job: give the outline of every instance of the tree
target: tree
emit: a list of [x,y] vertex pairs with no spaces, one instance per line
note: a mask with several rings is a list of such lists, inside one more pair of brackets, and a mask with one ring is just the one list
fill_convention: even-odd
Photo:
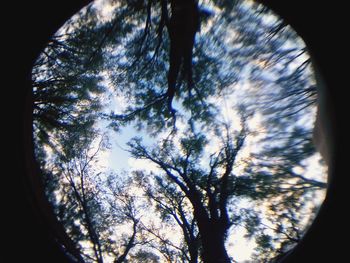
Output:
[[[112,125],[117,129],[130,123],[136,121],[136,125],[140,128],[147,126],[153,129],[155,133],[164,130],[164,127],[171,127],[175,130],[174,121],[174,111],[168,109],[169,102],[178,97],[184,100],[182,106],[196,114],[193,114],[193,118],[198,121],[200,119],[208,125],[215,112],[210,103],[203,99],[211,95],[215,92],[214,87],[217,86],[219,76],[215,73],[219,70],[214,57],[209,55],[201,49],[194,51],[193,58],[191,55],[191,63],[195,60],[201,60],[199,64],[208,66],[202,69],[211,70],[211,78],[204,79],[193,76],[193,85],[190,85],[196,93],[191,96],[187,97],[184,91],[185,87],[180,82],[176,82],[178,72],[181,62],[175,62],[180,65],[176,66],[177,70],[174,69],[173,63],[168,56],[170,43],[177,40],[174,36],[172,41],[163,29],[167,28],[169,34],[168,17],[168,1],[153,2],[149,1],[147,8],[146,22],[144,28],[136,29],[127,40],[125,45],[129,47],[126,51],[122,49],[117,55],[108,57],[117,68],[111,77],[113,82],[118,88],[117,92],[132,102],[123,112],[117,114],[112,112],[109,117],[113,121]],[[171,67],[171,74],[154,74],[157,72],[162,72],[169,64]],[[220,47],[211,44],[211,51]],[[207,43],[199,42],[194,45],[204,45]],[[207,72],[200,72],[199,74],[205,75]],[[198,86],[202,87],[200,91],[196,88]],[[196,69],[194,68],[194,74],[196,75]],[[170,78],[170,86],[167,78]],[[189,70],[189,65],[185,67]],[[183,73],[192,76],[192,74]]]
[[145,226],[146,230],[158,238],[160,242],[164,243],[165,246],[169,246],[176,250],[173,254],[177,255],[177,258],[181,258],[185,262],[197,263],[199,259],[200,241],[197,224],[192,215],[192,210],[190,205],[187,201],[186,196],[180,191],[173,186],[173,182],[169,179],[158,176],[155,177],[156,184],[152,186],[149,177],[141,171],[137,171],[134,178],[137,185],[142,188],[145,195],[149,200],[152,205],[153,202],[156,206],[156,210],[159,212],[159,217],[164,221],[169,222],[173,219],[182,232],[183,242],[180,247],[173,243],[168,239],[162,237],[153,230]]
[[[305,178],[294,170],[311,152],[306,150],[310,142],[306,140],[301,141],[298,146],[290,146],[288,141],[286,146],[272,148],[271,151],[282,148],[290,151],[282,155],[273,154],[268,161],[261,162],[263,155],[254,153],[244,157],[240,156],[240,152],[249,150],[248,146],[244,149],[244,142],[255,136],[247,128],[249,120],[246,116],[242,121],[240,131],[236,131],[231,127],[225,125],[218,136],[221,140],[216,140],[212,133],[211,138],[217,146],[216,151],[209,154],[209,143],[204,134],[191,134],[190,127],[177,138],[163,140],[150,148],[143,145],[141,138],[136,138],[129,143],[131,153],[136,158],[145,159],[157,165],[160,170],[141,176],[155,178],[155,186],[147,186],[145,191],[150,199],[157,204],[163,218],[172,218],[183,230],[183,235],[189,252],[191,248],[198,253],[201,249],[201,257],[204,262],[213,262],[223,257],[223,262],[230,262],[226,251],[225,242],[231,226],[244,225],[248,232],[247,237],[254,237],[257,243],[258,259],[264,254],[267,260],[298,243],[305,229],[305,212],[316,207],[300,200],[311,198],[313,191],[326,188],[326,184],[321,181]],[[238,209],[236,203],[243,199],[260,205],[256,208]],[[193,231],[186,232],[186,227],[190,226],[189,222],[198,226],[199,247]],[[237,163],[245,162],[250,159],[244,170],[239,173],[233,171]],[[191,205],[184,214],[179,204],[187,208],[185,200]],[[186,240],[188,232],[192,234],[193,239]],[[265,206],[268,212],[261,211],[259,207]],[[273,158],[282,159],[277,163]],[[290,140],[295,144],[293,136]]]
[[[50,178],[55,179],[57,188],[51,192],[46,192],[54,206],[56,215],[65,228],[68,234],[80,249],[83,257],[88,262],[104,262],[114,257],[114,262],[125,262],[130,252],[137,244],[141,244],[138,236],[139,230],[139,226],[138,209],[132,196],[127,195],[128,188],[117,183],[117,176],[114,174],[107,175],[100,171],[101,167],[98,164],[98,155],[105,149],[106,145],[105,139],[102,138],[96,147],[96,140],[87,145],[81,146],[79,153],[76,153],[74,158],[68,159],[63,153],[50,163],[51,169]],[[131,226],[132,231],[129,236],[128,231],[122,230],[114,237],[115,228],[122,227]],[[50,167],[43,167],[45,172]],[[120,240],[115,240],[116,236]],[[78,148],[79,144],[74,147]]]
[[[196,262],[229,262],[236,257],[230,254],[228,240],[233,230],[241,226],[245,228],[247,238],[254,239],[257,245],[255,257],[267,261],[284,253],[299,241],[307,226],[305,214],[318,207],[309,200],[327,187],[323,181],[305,176],[311,158],[317,156],[311,140],[311,124],[316,96],[314,82],[306,49],[292,30],[263,7],[252,2],[236,1],[207,1],[209,15],[199,15],[201,31],[193,30],[186,55],[182,52],[183,71],[180,76],[179,56],[170,55],[176,46],[176,39],[182,33],[179,27],[169,28],[169,14],[176,14],[174,1],[121,1],[111,1],[111,16],[103,19],[98,4],[91,5],[70,21],[53,37],[33,68],[34,118],[37,157],[43,170],[47,196],[56,209],[56,214],[87,261],[100,262],[111,260],[118,262],[145,260],[156,263],[162,257],[169,261]],[[135,138],[128,143],[128,150],[135,159],[143,159],[158,166],[156,170],[104,174],[91,164],[99,158],[96,149],[96,140],[101,134],[102,119],[118,132],[125,127],[135,126],[142,136],[151,135],[155,144],[149,145],[148,139]],[[103,106],[107,97],[116,95],[125,100],[112,111]],[[175,240],[162,233],[174,227],[181,233],[181,241]],[[149,209],[161,220],[150,223],[145,214]],[[206,10],[201,2],[192,12]],[[131,183],[127,176],[133,176],[138,185]],[[242,207],[242,201],[255,205],[250,207]],[[138,194],[137,187],[143,187],[143,195]]]
[[[96,20],[92,19],[94,12],[90,10],[82,15],[77,21],[71,20],[67,25],[65,29],[58,33],[49,41],[48,45],[39,57],[34,65],[32,74],[33,84],[33,109],[35,142],[38,146],[35,150],[43,150],[43,145],[50,147],[53,151],[65,146],[58,141],[58,137],[69,133],[71,138],[79,138],[81,133],[85,133],[86,137],[90,133],[94,133],[94,124],[97,118],[97,113],[101,108],[100,96],[105,92],[105,87],[100,84],[101,78],[98,72],[100,68],[101,63],[98,52],[91,52],[91,48],[96,48],[98,40],[99,34],[93,30],[96,26]],[[69,27],[76,27],[83,21],[87,23],[72,32]],[[41,151],[40,155],[45,155],[45,151]]]
[[[111,250],[111,251],[116,257],[113,263],[119,263],[127,261],[127,257],[131,254],[130,251],[140,244],[144,244],[141,237],[140,241],[137,235],[140,231],[140,217],[137,205],[134,196],[128,194],[129,188],[127,184],[122,186],[121,184],[117,182],[116,178],[119,178],[115,175],[111,174],[107,180],[107,188],[106,190],[110,193],[107,198],[107,202],[110,206],[111,210],[109,212],[113,217],[116,222],[114,223],[114,227],[116,226],[125,224],[126,222],[131,223],[131,228],[132,230],[130,235],[125,234],[121,236],[121,242],[123,247],[123,251],[119,249],[120,253],[116,253]],[[141,251],[137,251],[136,255],[140,255]],[[112,242],[116,245],[117,245],[117,242]]]
[[225,139],[221,140],[222,147],[216,155],[213,154],[210,159],[209,169],[207,172],[197,165],[207,143],[206,138],[203,134],[191,134],[191,136],[180,139],[180,148],[177,152],[175,145],[172,141],[166,141],[162,143],[161,148],[150,150],[143,146],[140,139],[136,139],[129,144],[132,153],[135,158],[143,158],[155,163],[162,169],[168,179],[170,179],[183,193],[192,205],[193,212],[193,216],[198,226],[198,230],[201,238],[201,245],[203,248],[202,257],[205,262],[229,262],[229,258],[226,251],[224,243],[228,230],[232,223],[227,210],[229,198],[232,194],[232,183],[233,179],[232,170],[238,153],[243,146],[246,135],[246,129],[242,128],[234,142],[231,141],[232,134],[227,129]]

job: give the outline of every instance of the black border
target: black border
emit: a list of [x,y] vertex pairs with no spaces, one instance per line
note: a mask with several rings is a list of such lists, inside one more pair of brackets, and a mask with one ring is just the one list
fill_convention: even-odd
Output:
[[[36,1],[13,2],[11,9],[3,8],[4,16],[7,10],[12,10],[11,19],[7,19],[6,27],[13,27],[10,34],[4,39],[15,49],[11,53],[9,66],[11,73],[6,79],[11,78],[11,85],[1,85],[11,94],[3,96],[3,103],[12,101],[12,108],[18,109],[18,115],[14,115],[7,112],[3,115],[10,115],[10,122],[5,124],[6,130],[13,135],[19,130],[20,134],[16,134],[14,141],[18,143],[18,148],[11,147],[6,154],[14,163],[8,171],[1,172],[5,178],[6,193],[2,203],[10,204],[1,217],[9,220],[3,226],[8,233],[5,237],[6,249],[3,249],[3,256],[10,256],[5,262],[29,262],[44,263],[59,262],[64,263],[69,261],[54,240],[54,237],[47,222],[43,220],[32,198],[32,192],[28,183],[28,167],[26,163],[26,155],[29,149],[25,127],[26,115],[26,100],[30,86],[30,74],[33,63],[40,52],[45,46],[50,36],[70,17],[90,1],[86,0]],[[346,174],[342,174],[346,163],[340,159],[341,154],[339,145],[345,144],[345,138],[341,137],[339,131],[343,130],[339,118],[342,112],[340,98],[344,92],[343,88],[347,75],[341,73],[343,65],[341,61],[347,52],[341,47],[341,43],[345,43],[346,30],[339,32],[343,25],[337,18],[341,7],[328,1],[276,0],[260,0],[271,8],[291,25],[305,41],[324,81],[327,91],[327,98],[331,106],[330,117],[333,132],[334,154],[333,164],[330,173],[332,184],[327,196],[327,200],[315,222],[303,241],[283,262],[345,262],[349,257],[343,247],[346,225],[346,209],[340,204],[344,202],[345,193],[340,186],[345,184]],[[7,48],[2,51],[7,53]],[[6,179],[11,179],[8,184]]]

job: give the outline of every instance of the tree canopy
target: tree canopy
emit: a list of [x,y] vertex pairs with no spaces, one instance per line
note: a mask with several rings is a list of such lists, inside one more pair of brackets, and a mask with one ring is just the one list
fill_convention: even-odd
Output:
[[[169,21],[178,11],[175,0],[100,0],[86,7],[73,17],[54,35],[38,58],[32,72],[35,156],[39,164],[47,198],[53,206],[55,215],[63,226],[85,262],[244,262],[273,262],[299,242],[316,214],[326,190],[326,167],[313,145],[312,133],[317,97],[311,62],[305,45],[291,27],[265,7],[252,1],[191,1],[198,5],[200,26],[191,51],[191,86],[188,82],[188,65],[183,65],[176,80],[172,102],[173,112],[169,107],[169,75],[173,60],[170,55],[175,40],[169,36]],[[245,242],[252,247],[249,257],[239,255],[240,242]]]

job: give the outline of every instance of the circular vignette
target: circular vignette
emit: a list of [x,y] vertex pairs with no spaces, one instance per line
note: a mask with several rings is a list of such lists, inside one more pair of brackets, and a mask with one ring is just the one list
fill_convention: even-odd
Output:
[[[308,37],[303,37],[303,34],[301,33],[298,34],[301,35],[305,41],[309,47],[311,51],[311,56],[312,54],[312,44],[310,44],[308,45],[308,42],[311,43],[313,42],[311,41],[307,41]],[[330,132],[326,132],[328,135],[326,135],[326,137],[330,138],[333,137],[329,135],[329,133]],[[33,171],[37,168],[30,167],[29,169],[32,169]],[[330,125],[326,125],[326,127],[333,127],[333,125],[329,126]],[[327,100],[328,96],[325,96],[325,100]],[[293,22],[292,22],[288,24],[291,24],[293,27]],[[322,84],[322,80],[320,80],[319,80],[319,84],[321,82]],[[332,160],[332,157],[331,157],[330,156],[330,160]],[[282,17],[284,16],[280,13],[280,14]],[[30,160],[31,158],[32,157],[27,158]],[[328,106],[322,106],[325,107],[330,107]],[[31,118],[26,118],[27,120]],[[328,110],[324,111],[327,112],[328,112]],[[317,65],[317,61],[315,64]],[[279,13],[278,11],[275,12]],[[317,50],[316,53],[314,54],[317,54]],[[297,28],[297,26],[294,27]],[[303,30],[299,31],[301,32]],[[314,56],[317,57],[317,55]],[[332,186],[333,185],[329,186],[332,187]],[[332,114],[331,112],[330,114]],[[332,145],[334,145],[333,143]],[[37,192],[36,190],[35,192]],[[330,195],[329,193],[328,195]],[[272,8],[273,10],[273,7]],[[288,22],[288,19],[287,20]],[[322,66],[321,67],[322,69]],[[322,95],[322,92],[321,93]],[[28,140],[27,141],[28,143]],[[29,154],[30,156],[30,153]],[[332,153],[331,155],[332,156]]]

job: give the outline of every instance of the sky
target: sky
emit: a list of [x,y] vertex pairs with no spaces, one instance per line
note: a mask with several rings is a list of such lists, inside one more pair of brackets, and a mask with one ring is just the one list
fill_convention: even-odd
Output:
[[[104,166],[116,172],[124,170],[129,172],[135,170],[159,171],[159,168],[152,163],[146,160],[137,160],[131,157],[130,153],[126,152],[127,147],[126,143],[132,138],[136,136],[142,136],[145,142],[149,144],[156,142],[156,140],[150,138],[143,132],[138,131],[130,125],[125,128],[121,129],[121,132],[117,134],[112,132],[110,138],[111,149],[100,159]],[[229,252],[239,263],[250,259],[255,246],[254,240],[249,240],[244,237],[246,230],[241,226],[231,229],[227,242],[227,247]],[[264,136],[264,127],[262,124],[262,115],[256,114],[249,124],[250,129],[261,131],[255,136],[248,136],[246,146],[241,152],[239,157],[243,159],[248,158],[251,152],[258,152],[261,147],[258,143]],[[305,160],[305,167],[296,167],[295,171],[301,174],[307,178],[319,180],[325,176],[325,172],[320,164],[321,155],[317,154]],[[233,107],[234,103],[237,99],[233,93],[231,98],[221,98],[216,101],[217,105],[221,105],[222,119],[228,122],[235,123],[239,123],[239,117]],[[207,148],[208,154],[219,151],[219,141],[212,140]],[[112,109],[118,111],[117,104],[122,108],[123,101],[119,98],[113,98],[111,105]],[[244,169],[244,165],[237,165],[234,169],[234,173],[238,174]],[[239,206],[247,208],[249,204],[243,201]],[[202,160],[204,166],[208,165],[208,160]],[[317,196],[321,200],[323,195]],[[216,136],[208,136],[214,139]],[[242,84],[247,86],[248,84]]]
[[[150,144],[155,141],[149,138],[144,132],[139,132],[130,125],[121,130],[120,134],[115,134],[110,136],[111,149],[101,158],[101,162],[104,166],[117,172],[124,170],[129,171],[141,169],[148,171],[154,171],[158,168],[147,160],[136,160],[125,150],[127,147],[126,143],[132,138],[136,136],[140,136],[144,138],[148,137],[148,139],[144,139],[145,142]],[[255,245],[254,241],[243,238],[247,231],[242,227],[238,227],[231,231],[227,243],[228,249],[238,262],[242,262],[245,260],[249,260]],[[304,177],[317,179],[324,178],[325,172],[320,165],[320,156],[317,154],[305,161],[305,168],[300,167],[296,167],[294,171],[302,173]],[[233,94],[232,97],[216,98],[214,102],[221,107],[222,115],[222,119],[227,122],[239,123],[239,117],[233,107],[235,105],[227,102],[237,102],[238,98],[237,94]],[[264,136],[259,133],[255,136],[250,136],[247,145],[241,154],[243,158],[251,153],[259,150],[258,141]],[[121,97],[112,97],[110,107],[114,112],[118,112],[126,103]],[[261,122],[261,116],[256,115],[249,125],[252,130],[257,130],[262,131],[264,127]],[[243,92],[251,88],[249,82],[242,82],[238,88]],[[218,150],[218,142],[212,142],[207,150],[211,152]],[[105,5],[102,12],[107,18],[113,8]],[[267,17],[266,22],[275,19],[274,17]],[[241,171],[242,167],[236,166],[236,172]],[[306,123],[310,123],[310,116],[306,118]],[[242,203],[242,207],[247,206],[247,204]],[[266,74],[267,81],[270,77]],[[103,3],[107,0],[101,0]],[[322,199],[321,195],[319,198]]]
[[[144,132],[138,131],[130,125],[122,129],[118,134],[110,130],[106,130],[106,122],[102,122],[97,125],[102,131],[108,134],[109,139],[110,149],[100,152],[97,165],[102,170],[108,171],[112,170],[116,173],[141,169],[148,171],[154,171],[159,170],[155,165],[145,160],[136,160],[124,149],[128,148],[126,144],[130,139],[136,136],[141,136],[146,144],[151,144],[157,140],[151,138]],[[235,88],[241,92],[241,95],[234,93],[223,98],[214,98],[212,102],[216,104],[220,108],[221,112],[220,118],[227,123],[235,123],[235,127],[239,129],[239,116],[234,108],[239,101],[240,96],[246,91],[255,88],[248,82],[243,82]],[[228,250],[239,263],[245,260],[249,260],[253,249],[255,245],[254,241],[247,241],[243,236],[247,233],[243,227],[238,227],[231,231],[227,243]],[[247,158],[253,152],[257,152],[260,148],[258,141],[263,138],[265,129],[262,123],[262,115],[256,114],[249,122],[250,130],[259,131],[256,135],[248,137],[245,147],[240,154],[241,159]],[[296,167],[295,170],[301,173],[308,178],[314,178],[320,180],[321,176],[325,180],[325,170],[321,169],[319,153],[305,161],[305,167]],[[108,4],[109,0],[98,0],[95,5],[101,9],[101,20],[107,20],[111,18],[113,7]],[[128,103],[122,98],[111,94],[111,97],[108,109],[118,113]],[[219,151],[219,141],[214,140],[215,136],[210,136],[212,140],[206,149],[208,157],[210,153]],[[238,174],[242,171],[243,166],[236,166],[234,171]],[[242,201],[240,205],[245,208],[250,205]],[[304,121],[309,124],[308,119],[314,119],[314,116],[310,116]],[[162,138],[166,134],[160,134],[156,139]],[[208,163],[207,159],[203,159],[203,164]],[[273,19],[270,16],[266,21]],[[269,77],[267,73],[267,81]],[[111,86],[110,90],[114,90]],[[108,84],[108,79],[105,84]],[[256,63],[263,63],[259,61]],[[323,197],[317,197],[322,199]]]

